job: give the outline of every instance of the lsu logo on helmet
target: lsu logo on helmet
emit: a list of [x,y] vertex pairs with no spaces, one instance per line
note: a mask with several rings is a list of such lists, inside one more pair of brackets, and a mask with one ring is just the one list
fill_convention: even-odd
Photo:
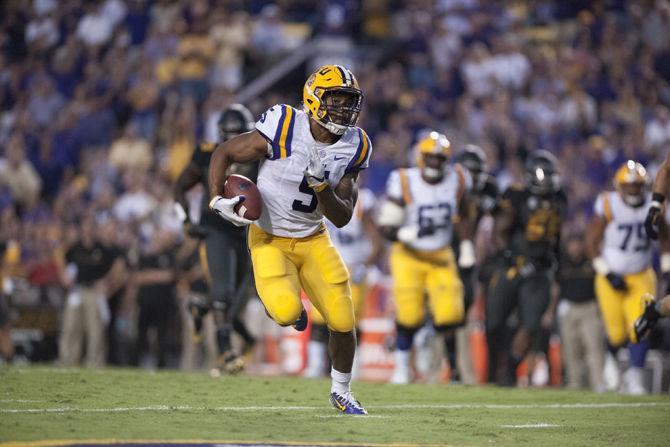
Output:
[[303,105],[306,113],[313,119],[333,134],[343,135],[347,128],[356,125],[361,108],[363,96],[356,79],[351,71],[345,67],[338,65],[326,65],[321,67],[307,79],[303,89]]

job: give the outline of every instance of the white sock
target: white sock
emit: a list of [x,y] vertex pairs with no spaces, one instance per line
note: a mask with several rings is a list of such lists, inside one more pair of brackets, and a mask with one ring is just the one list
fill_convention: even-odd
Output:
[[336,370],[332,367],[331,374],[332,382],[331,387],[331,391],[340,394],[344,394],[350,392],[351,373],[343,373]]
[[399,370],[409,370],[410,366],[410,358],[411,350],[400,350],[396,349],[394,352],[395,368]]
[[326,344],[322,342],[314,341],[310,340],[307,347],[308,359],[308,364],[307,369],[320,375],[324,374],[325,364],[326,348]]

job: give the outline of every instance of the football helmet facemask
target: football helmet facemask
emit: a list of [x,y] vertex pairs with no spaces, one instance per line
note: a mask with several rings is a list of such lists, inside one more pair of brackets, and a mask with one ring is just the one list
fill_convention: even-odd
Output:
[[645,168],[642,164],[633,160],[629,160],[617,169],[614,178],[614,185],[625,203],[633,207],[638,207],[644,204],[646,194],[650,181],[649,177]]
[[415,145],[416,159],[417,165],[421,170],[422,176],[429,181],[439,181],[444,175],[445,169],[452,152],[451,144],[445,135],[434,131],[429,131],[422,136]]
[[348,127],[356,125],[362,104],[363,96],[356,79],[350,70],[340,65],[327,65],[321,67],[307,79],[303,89],[303,106],[307,114],[330,132],[337,135],[342,135]]
[[217,122],[217,126],[219,131],[219,136],[222,142],[230,139],[238,135],[254,129],[254,121],[251,113],[243,104],[231,104],[222,111]]
[[475,185],[485,182],[487,177],[486,166],[486,154],[478,145],[470,144],[465,146],[463,150],[458,157],[458,162],[467,169],[474,181]]
[[554,155],[545,150],[538,150],[529,154],[525,164],[524,178],[526,185],[533,194],[538,195],[547,195],[557,192],[561,186],[561,180],[558,171],[558,162]]

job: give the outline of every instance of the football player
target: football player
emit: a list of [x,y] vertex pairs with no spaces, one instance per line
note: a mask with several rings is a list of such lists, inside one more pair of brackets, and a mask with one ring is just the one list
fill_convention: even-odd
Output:
[[[486,171],[486,153],[477,145],[470,144],[465,146],[457,158],[458,162],[467,169],[472,179],[473,186],[470,195],[470,208],[469,212],[473,223],[473,228],[477,231],[483,216],[493,216],[497,208],[499,200],[499,191],[494,177]],[[446,340],[447,355],[452,373],[452,378],[457,381],[459,377],[456,360],[457,356],[456,347],[460,346],[458,356],[467,363],[470,364],[467,334],[464,329],[460,329],[452,336],[448,336]],[[474,300],[475,294],[475,268],[464,269],[459,267],[459,273],[464,286],[464,303],[466,315]],[[458,258],[460,242],[456,234],[452,242],[452,248]],[[463,373],[467,376],[467,371],[473,369],[466,367]],[[467,384],[469,378],[463,377]]]
[[608,339],[610,353],[606,359],[604,374],[605,385],[610,391],[619,387],[620,378],[615,358],[617,350],[628,342],[630,354],[630,367],[624,375],[623,391],[632,394],[642,394],[646,392],[642,382],[642,372],[648,347],[647,341],[638,341],[634,333],[634,321],[643,311],[642,295],[655,293],[656,287],[656,276],[652,266],[653,247],[644,227],[645,220],[650,204],[648,190],[649,179],[645,168],[639,163],[629,160],[616,171],[613,182],[616,190],[601,193],[596,200],[587,245],[596,273],[595,288]]
[[516,385],[516,369],[535,342],[540,332],[542,316],[550,305],[554,268],[556,264],[562,220],[567,201],[557,169],[557,160],[550,152],[538,150],[529,154],[525,164],[524,185],[511,185],[503,195],[495,221],[494,232],[497,247],[500,251],[500,262],[491,280],[489,296],[486,301],[486,328],[489,351],[489,378],[494,381],[497,377],[498,358],[505,333],[507,320],[512,311],[517,308],[520,322],[513,337],[507,360],[507,368],[500,384],[511,386]]
[[[666,196],[670,190],[670,152],[659,168],[655,178],[652,190],[652,199],[645,221],[645,227],[648,237],[654,240],[658,239],[659,235],[659,228],[662,218],[662,209]],[[670,264],[670,258],[667,262]],[[670,270],[669,264],[667,269]]]
[[654,300],[652,296],[648,295],[643,298],[645,302],[644,310],[634,323],[634,340],[643,340],[650,330],[654,328],[660,318],[665,317],[670,317],[670,294],[667,294],[665,297],[659,300]]
[[[472,268],[475,263],[474,247],[471,241],[472,225],[469,218],[467,197],[471,184],[470,176],[460,164],[448,164],[452,146],[446,136],[435,131],[430,131],[421,137],[415,146],[417,167],[392,171],[387,184],[387,198],[380,209],[378,221],[382,234],[394,242],[390,255],[390,266],[393,279],[393,292],[396,302],[396,334],[395,366],[391,383],[407,383],[411,381],[410,352],[416,331],[423,325],[426,312],[424,293],[428,295],[428,304],[435,329],[442,333],[464,321],[463,286],[457,268]],[[451,245],[455,226],[460,236],[460,254],[457,264]]]
[[[255,129],[224,142],[215,151],[209,169],[211,209],[238,226],[248,226],[248,242],[257,290],[269,316],[280,325],[305,330],[308,318],[300,299],[300,289],[305,290],[312,304],[324,318],[330,332],[328,348],[332,363],[330,403],[341,412],[349,414],[367,414],[351,392],[351,372],[356,346],[355,324],[349,274],[341,257],[333,245],[323,222],[325,217],[338,227],[343,227],[351,220],[358,193],[358,173],[367,167],[372,150],[370,139],[364,131],[356,126],[362,103],[363,95],[351,70],[338,65],[327,65],[320,68],[308,78],[303,89],[303,111],[282,103],[269,108],[255,124]],[[263,208],[259,219],[253,222],[238,215],[233,207],[244,200],[243,196],[222,198],[227,169],[232,162],[246,162],[261,160],[257,186],[262,196]]]
[[[246,245],[246,232],[241,228],[229,222],[223,221],[209,209],[208,179],[207,175],[211,157],[216,147],[216,143],[204,142],[196,147],[191,161],[177,180],[175,188],[175,199],[177,203],[177,210],[184,222],[185,229],[190,236],[204,239],[204,249],[203,266],[210,276],[212,306],[217,329],[217,341],[219,352],[218,367],[225,372],[234,373],[239,372],[245,366],[241,356],[233,350],[231,343],[231,330],[235,330],[243,339],[247,350],[251,349],[255,341],[240,317],[247,298],[247,291],[251,276],[251,265]],[[253,129],[254,123],[253,117],[248,109],[240,104],[231,104],[222,111],[218,121],[219,137],[222,142]],[[204,187],[203,201],[199,226],[190,222],[188,201],[185,193],[199,183]],[[210,303],[203,303],[194,299],[189,304],[189,310],[194,318],[197,340],[201,331],[203,318],[210,308]],[[258,172],[258,162],[243,163],[230,166],[230,172],[240,174],[255,180]]]
[[[349,223],[342,228],[338,228],[329,221],[325,221],[333,243],[341,255],[346,265],[350,275],[352,296],[356,324],[360,320],[364,308],[367,291],[366,279],[369,268],[377,262],[382,248],[380,237],[372,218],[375,201],[374,193],[366,188],[360,188],[353,215]],[[316,308],[312,307],[310,311],[311,327],[310,340],[308,344],[308,363],[304,373],[305,377],[315,378],[324,375],[326,371],[326,346],[328,339],[328,329],[323,318]],[[361,338],[360,327],[356,327],[357,341]],[[354,365],[354,375],[356,372],[356,359]]]

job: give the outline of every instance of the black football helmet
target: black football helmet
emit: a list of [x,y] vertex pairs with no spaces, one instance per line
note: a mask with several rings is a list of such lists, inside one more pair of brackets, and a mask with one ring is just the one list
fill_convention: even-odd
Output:
[[465,146],[458,158],[458,162],[466,168],[474,178],[476,176],[486,171],[486,154],[478,145],[470,144]]
[[557,192],[561,187],[561,180],[558,171],[558,162],[555,156],[546,150],[538,150],[529,154],[525,163],[525,168],[524,177],[526,185],[533,194],[540,195],[545,195]]
[[255,124],[251,113],[243,104],[231,104],[222,111],[218,120],[217,124],[221,141],[225,141],[235,136],[249,131],[253,129]]

